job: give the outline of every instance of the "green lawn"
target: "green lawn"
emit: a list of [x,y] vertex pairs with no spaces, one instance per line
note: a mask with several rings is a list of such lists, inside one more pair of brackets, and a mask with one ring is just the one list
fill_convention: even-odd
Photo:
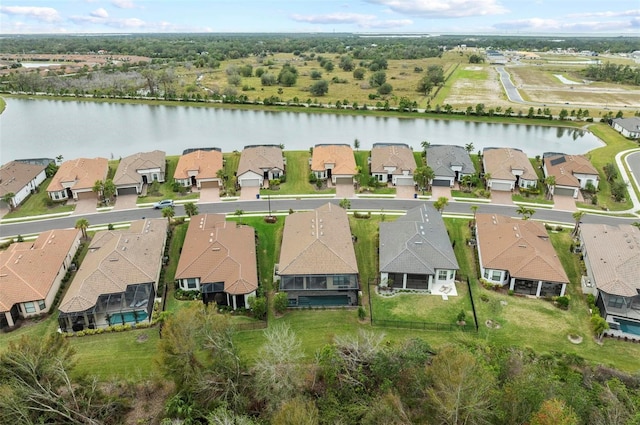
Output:
[[232,152],[223,154],[224,161],[225,193],[231,195],[236,194],[235,184],[236,186],[236,175],[241,157],[241,153],[237,151]]
[[285,195],[311,193],[320,193],[309,181],[310,168],[309,163],[310,154],[309,151],[284,151],[286,162],[286,182],[281,184],[279,190],[261,190],[261,194],[270,195]]
[[532,203],[536,204],[548,205],[552,205],[554,204],[553,200],[544,199],[544,195],[531,196],[529,197],[518,194],[513,194],[512,197],[513,202]]
[[28,197],[18,208],[11,212],[6,214],[3,218],[17,218],[34,216],[48,214],[63,213],[73,211],[75,207],[72,202],[64,204],[60,203],[55,203],[53,207],[48,207],[47,204],[48,195],[46,189],[51,181],[51,178],[47,178],[40,186],[37,192],[28,196]]
[[180,255],[181,249],[183,245],[189,223],[187,222],[174,227],[169,249],[169,261],[165,269],[164,276],[164,284],[168,287],[167,298],[165,308],[166,311],[173,312],[180,308],[184,301],[177,300],[174,295],[175,287],[175,275]]
[[180,157],[179,155],[174,155],[172,156],[167,156],[166,159],[167,164],[165,174],[165,182],[160,184],[159,189],[159,195],[149,194],[146,196],[139,196],[137,200],[137,204],[144,203],[149,203],[156,202],[163,199],[172,199],[176,200],[181,199],[197,199],[200,195],[197,193],[189,193],[183,194],[173,191],[173,178],[178,161]]

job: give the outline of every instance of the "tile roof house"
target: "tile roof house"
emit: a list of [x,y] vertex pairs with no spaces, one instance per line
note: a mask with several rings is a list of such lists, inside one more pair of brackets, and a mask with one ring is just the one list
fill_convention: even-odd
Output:
[[352,150],[350,146],[346,144],[319,144],[314,146],[311,162],[311,171],[315,174],[318,179],[329,179],[334,185],[338,182],[345,183],[353,183],[353,178],[357,172],[355,158]]
[[631,139],[640,139],[640,117],[633,116],[635,117],[621,118],[615,118],[611,121],[611,125],[615,130],[619,132],[624,136]]
[[505,191],[512,191],[517,188],[532,188],[536,187],[538,178],[536,172],[524,152],[518,149],[512,148],[485,148],[483,151],[483,168],[485,174],[491,174],[487,182],[487,187],[492,190]]
[[640,229],[632,225],[622,224],[616,226],[601,224],[585,224],[580,225],[580,242],[587,274],[583,281],[589,287],[595,287],[597,291],[596,303],[601,315],[609,322],[610,329],[625,332],[633,325],[640,330]]
[[414,186],[413,174],[417,166],[412,150],[407,144],[397,143],[374,143],[371,150],[370,167],[370,174],[378,181],[384,183],[390,183],[395,186]]
[[285,161],[283,156],[282,147],[275,145],[257,145],[255,146],[245,146],[240,159],[237,172],[237,180],[240,187],[263,187],[265,179],[267,181],[280,178],[285,173]]
[[195,186],[199,189],[206,188],[216,188],[222,186],[222,182],[218,175],[218,171],[223,170],[223,156],[221,150],[217,149],[197,150],[184,154],[180,157],[174,173],[174,178],[177,183],[185,187]]
[[49,184],[47,191],[50,198],[55,201],[71,199],[97,199],[98,195],[92,190],[97,180],[104,181],[109,170],[107,158],[81,158],[63,162]]
[[127,194],[141,194],[143,185],[157,181],[161,183],[165,181],[166,159],[165,151],[155,150],[150,152],[141,152],[121,159],[113,179],[118,195]]
[[56,229],[41,233],[34,241],[13,243],[6,250],[0,251],[0,328],[13,328],[16,324],[16,320],[20,317],[28,317],[49,312],[62,281],[67,272],[80,245],[81,230],[73,229]]
[[218,306],[231,306],[235,308],[248,308],[248,298],[255,295],[258,286],[255,232],[252,227],[226,221],[225,214],[201,214],[191,218],[177,268],[175,278],[181,289],[198,291],[202,292],[205,304],[213,300]]
[[150,320],[159,277],[163,262],[163,258],[168,226],[167,219],[143,219],[132,222],[129,229],[100,231],[95,234],[88,248],[88,252],[69,287],[59,307],[59,327],[64,331],[76,331],[88,328],[98,328],[119,324],[133,324]]
[[597,189],[599,182],[599,173],[586,157],[581,155],[549,154],[545,153],[543,156],[543,170],[545,176],[553,176],[556,184],[550,187],[551,193],[555,195],[571,196],[577,198],[580,190],[585,188],[590,183]]
[[408,289],[425,290],[435,294],[448,294],[455,286],[455,275],[459,267],[442,216],[432,207],[426,203],[418,207],[408,210],[405,215],[392,222],[381,222],[379,233],[380,237],[379,258],[381,283],[385,283],[397,289]]
[[314,210],[305,212],[297,212],[286,217],[277,272],[280,279],[280,290],[286,292],[291,306],[326,305],[357,305],[358,283],[358,268],[348,219],[346,211],[335,204],[328,203]]
[[434,178],[430,184],[434,186],[440,186],[453,187],[456,181],[460,182],[464,176],[476,174],[476,170],[469,154],[464,147],[455,145],[430,145],[427,149],[426,157],[428,166],[434,171]]
[[564,296],[569,280],[556,252],[542,223],[530,220],[522,220],[495,214],[476,214],[476,233],[478,254],[482,278],[493,284],[505,286],[509,284],[509,289],[521,294],[540,296]]
[[16,207],[22,203],[30,194],[34,192],[37,188],[46,178],[46,165],[39,165],[26,163],[18,161],[12,161],[1,166],[0,169],[0,199],[11,193],[15,194],[11,197],[11,207]]

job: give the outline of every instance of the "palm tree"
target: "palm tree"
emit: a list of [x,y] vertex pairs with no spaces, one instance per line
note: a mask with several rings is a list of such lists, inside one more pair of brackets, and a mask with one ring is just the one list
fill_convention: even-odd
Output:
[[174,217],[175,213],[174,208],[170,206],[169,206],[162,208],[162,216],[168,219],[168,222],[171,223],[171,219]]
[[529,208],[523,205],[521,205],[517,208],[516,213],[520,215],[521,215],[523,220],[528,220],[535,212],[534,208]]
[[470,154],[474,149],[474,144],[471,142],[465,145],[465,150]]
[[426,155],[427,151],[431,144],[431,143],[425,140],[421,142],[421,146],[423,150],[422,156],[423,156],[426,165]]
[[422,166],[415,169],[414,174],[414,181],[421,187],[424,195],[424,190],[428,187],[435,175],[433,171],[430,167],[426,166]]
[[87,229],[89,226],[89,221],[85,218],[81,218],[76,221],[75,226],[76,229],[80,229],[82,233],[82,237],[87,240]]
[[11,212],[14,208],[13,199],[15,195],[15,193],[13,192],[9,192],[2,196],[1,200],[7,204]]
[[479,206],[477,205],[471,205],[470,208],[471,209],[473,213],[473,218],[475,224],[476,219],[476,215],[479,208]]
[[434,208],[440,212],[441,214],[444,210],[444,209],[448,204],[448,198],[443,196],[444,197],[439,197],[437,201],[434,202]]
[[357,138],[355,139],[354,140],[354,147],[356,150],[357,153],[360,147],[360,142]]
[[552,193],[552,189],[555,185],[556,183],[555,176],[551,175],[550,175],[546,177],[545,176],[544,182],[547,187],[547,195],[548,199],[551,199]]
[[189,202],[184,204],[185,213],[189,218],[198,214],[198,209],[197,205],[193,202]]
[[575,224],[574,228],[572,232],[572,236],[577,236],[579,229],[580,222],[585,213],[584,211],[575,211],[572,215],[573,218],[575,222]]

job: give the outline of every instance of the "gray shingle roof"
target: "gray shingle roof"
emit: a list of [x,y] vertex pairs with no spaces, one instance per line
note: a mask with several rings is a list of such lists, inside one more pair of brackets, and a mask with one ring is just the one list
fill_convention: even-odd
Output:
[[459,269],[457,261],[441,215],[431,206],[424,204],[422,206],[409,210],[406,215],[399,218],[394,222],[380,222],[380,271],[417,274],[434,274],[435,269]]
[[455,177],[455,172],[450,168],[453,166],[462,166],[461,174],[471,174],[475,173],[475,168],[468,152],[463,147],[455,145],[431,145],[427,150],[427,164],[434,172],[436,176],[440,176]]

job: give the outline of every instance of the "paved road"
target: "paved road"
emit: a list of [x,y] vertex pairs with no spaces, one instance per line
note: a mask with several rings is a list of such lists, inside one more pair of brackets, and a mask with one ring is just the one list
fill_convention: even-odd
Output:
[[[631,154],[626,157],[626,161],[631,172],[630,179],[634,180],[636,184],[640,188],[640,151]],[[632,190],[631,186],[628,190]]]
[[513,83],[510,78],[510,74],[506,71],[504,67],[500,66],[495,68],[499,72],[501,82],[506,92],[508,99],[513,102],[520,103],[526,103]]
[[[18,235],[24,235],[41,232],[53,228],[72,228],[80,216],[68,217],[0,225],[0,238]],[[111,223],[126,222],[143,218],[158,218],[163,217],[161,211],[150,208],[140,208],[135,210],[113,211],[83,215],[88,219],[91,226],[104,225]],[[267,211],[267,200],[252,200],[254,201],[221,202],[206,204],[198,204],[199,213],[233,213],[237,210],[242,210],[246,213]],[[406,210],[414,207],[423,201],[412,199],[351,199],[351,210]],[[308,209],[312,209],[329,202],[339,204],[339,199],[309,199],[299,200],[295,199],[275,200],[271,199],[271,207],[273,211],[282,211]],[[569,212],[538,208],[532,219],[573,224],[572,212]],[[614,224],[635,222],[638,218],[624,218],[593,214],[586,214],[581,221],[585,223],[605,223]],[[494,213],[517,217],[515,206],[488,204],[477,204],[479,213]],[[456,213],[471,214],[471,203],[459,202],[452,202],[445,208],[445,213]],[[176,205],[176,216],[185,215],[183,206]]]

